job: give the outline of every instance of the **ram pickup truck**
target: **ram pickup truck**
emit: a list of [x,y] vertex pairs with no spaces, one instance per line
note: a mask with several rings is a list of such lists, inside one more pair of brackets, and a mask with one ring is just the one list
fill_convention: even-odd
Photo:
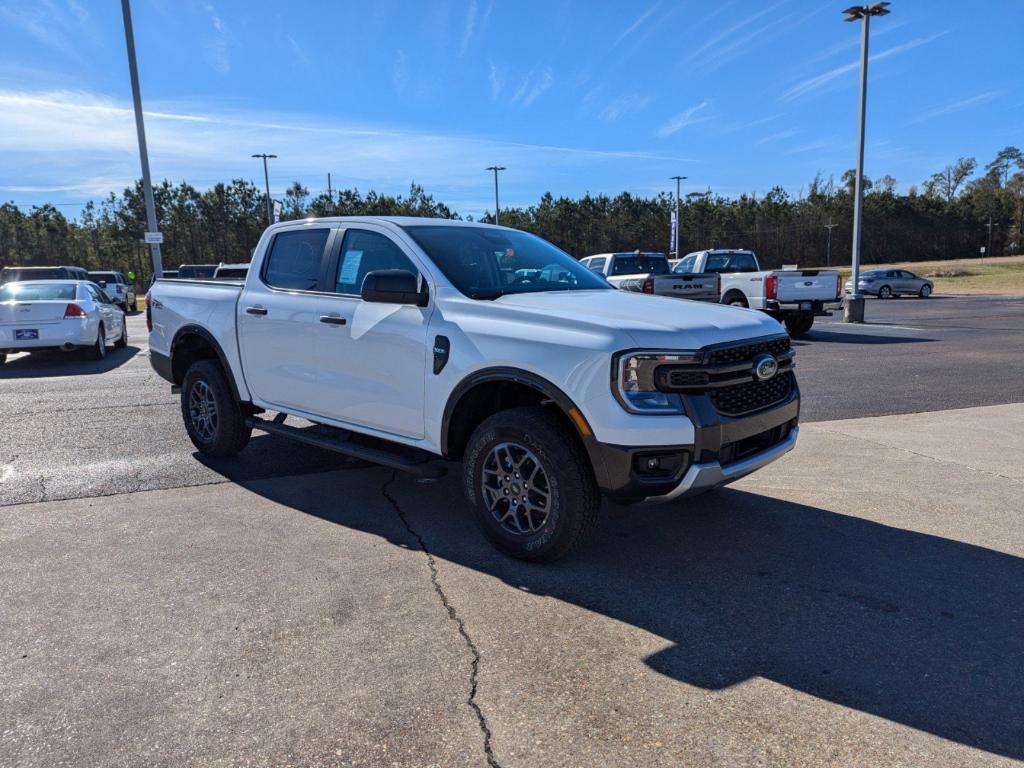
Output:
[[728,249],[713,249],[687,254],[674,269],[674,274],[717,273],[721,276],[720,302],[724,304],[761,310],[783,323],[792,336],[797,337],[807,333],[812,328],[815,316],[829,316],[842,300],[842,282],[839,272],[824,270],[783,270],[761,271],[755,254],[751,250]]
[[798,435],[799,396],[790,339],[774,320],[754,311],[617,291],[569,255],[536,236],[509,228],[447,220],[369,217],[312,219],[272,225],[261,237],[244,282],[159,279],[151,286],[147,308],[152,366],[179,391],[185,430],[201,454],[224,457],[242,451],[254,429],[312,444],[424,477],[439,477],[449,462],[462,462],[462,486],[484,533],[501,551],[518,558],[548,562],[566,553],[596,522],[602,494],[617,504],[677,499],[732,482],[774,461],[793,447]]
[[637,251],[631,252],[601,254],[584,258],[581,263],[596,273],[602,275],[612,286],[621,290],[695,300],[717,302],[720,295],[719,278],[717,274],[691,274],[679,275],[671,274],[670,262],[664,254]]

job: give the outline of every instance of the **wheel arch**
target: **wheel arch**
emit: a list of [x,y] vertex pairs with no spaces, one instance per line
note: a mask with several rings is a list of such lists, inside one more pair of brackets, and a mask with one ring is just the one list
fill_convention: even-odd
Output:
[[242,401],[233,373],[222,347],[213,335],[206,329],[196,324],[187,324],[178,329],[173,338],[170,347],[171,373],[174,384],[181,385],[188,369],[195,361],[203,359],[216,359],[220,365],[236,402]]
[[522,405],[547,405],[560,414],[583,444],[592,460],[596,457],[590,446],[595,443],[592,430],[578,407],[559,387],[539,375],[514,367],[493,367],[474,372],[459,382],[451,392],[445,405],[441,424],[440,445],[442,453],[446,458],[461,459],[471,433],[482,420],[495,413]]
[[722,296],[720,303],[725,304],[730,304],[732,300],[741,300],[745,306],[749,307],[749,301],[747,296],[743,292],[743,291],[737,288],[729,288]]

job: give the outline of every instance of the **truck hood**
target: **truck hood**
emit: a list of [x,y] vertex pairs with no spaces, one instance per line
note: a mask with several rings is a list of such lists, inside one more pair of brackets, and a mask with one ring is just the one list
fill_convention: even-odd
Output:
[[716,304],[613,290],[544,292],[507,295],[493,301],[494,308],[500,307],[508,313],[522,313],[524,320],[580,326],[626,334],[638,348],[693,349],[709,345],[780,333],[785,331],[777,321],[758,311]]

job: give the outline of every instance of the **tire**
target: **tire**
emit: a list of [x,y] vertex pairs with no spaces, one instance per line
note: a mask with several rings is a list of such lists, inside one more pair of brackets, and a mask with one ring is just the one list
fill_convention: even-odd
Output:
[[920,298],[925,299],[929,298],[932,292],[932,289],[929,285],[925,284],[920,289],[918,294]]
[[128,306],[127,302],[123,302],[117,305],[120,308],[123,313],[127,314],[128,310]]
[[[470,437],[463,464],[464,491],[473,507],[483,532],[498,550],[514,558],[537,562],[552,562],[564,556],[597,527],[600,504],[599,492],[584,448],[557,415],[541,407],[522,407],[499,412],[484,420]],[[547,489],[546,495],[540,492],[541,486]]]
[[114,344],[115,348],[126,348],[128,344],[128,338],[126,318],[123,317],[122,326],[122,331],[120,336]]
[[739,296],[734,296],[732,297],[728,297],[728,300],[723,302],[729,306],[740,307],[745,308],[749,308],[748,302],[743,298]]
[[226,457],[235,455],[244,448],[250,439],[252,430],[245,422],[245,415],[232,393],[219,363],[212,360],[199,360],[188,369],[183,380],[181,394],[181,411],[186,430],[191,440],[201,454],[212,457]]
[[131,312],[135,313],[139,311],[138,310],[137,299],[136,299],[132,301],[131,306]]
[[799,337],[809,332],[814,322],[814,315],[789,315],[784,320],[784,324],[791,337]]
[[878,299],[888,299],[893,296],[892,289],[888,286],[882,286],[878,291]]
[[90,357],[95,360],[101,361],[106,358],[106,348],[105,329],[102,323],[99,324],[96,343],[90,348]]

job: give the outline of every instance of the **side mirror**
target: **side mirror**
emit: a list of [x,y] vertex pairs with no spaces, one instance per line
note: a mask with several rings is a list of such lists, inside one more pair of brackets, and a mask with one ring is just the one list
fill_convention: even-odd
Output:
[[429,295],[425,284],[420,289],[420,277],[406,270],[378,270],[369,272],[365,275],[361,290],[361,297],[364,301],[380,303],[405,304],[423,307],[428,303]]

